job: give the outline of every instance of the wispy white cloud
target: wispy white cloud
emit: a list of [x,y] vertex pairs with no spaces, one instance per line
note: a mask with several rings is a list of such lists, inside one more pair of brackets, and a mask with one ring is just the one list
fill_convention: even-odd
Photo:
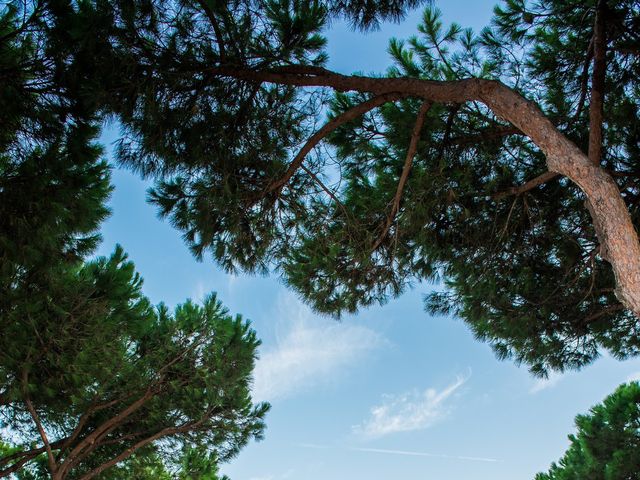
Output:
[[463,460],[487,462],[498,462],[499,460],[493,458],[481,457],[467,456],[432,453],[416,451],[397,450],[391,449],[365,448],[352,447],[350,450],[356,451],[376,453],[408,456],[431,457]]
[[469,376],[458,376],[451,384],[439,391],[433,388],[429,388],[423,391],[414,390],[398,395],[384,395],[381,404],[371,408],[369,418],[362,424],[353,427],[354,433],[366,438],[378,438],[392,433],[419,430],[427,428],[447,416],[451,410],[446,401],[468,380]]
[[[473,461],[486,462],[499,462],[500,460],[494,458],[486,457],[455,455],[417,451],[413,451],[390,449],[355,447],[345,447],[341,449],[352,451],[392,455],[424,457],[449,459]],[[329,449],[333,447],[326,445],[322,445],[303,443],[299,443],[297,447],[316,449]]]
[[282,319],[274,346],[262,350],[254,372],[253,398],[257,400],[271,401],[291,396],[329,382],[363,358],[374,349],[384,344],[384,339],[376,332],[368,328],[346,323],[340,323],[324,318],[318,318],[305,306],[292,296],[287,295],[279,300],[278,317]]
[[540,378],[535,380],[528,393],[534,394],[539,392],[543,390],[551,388],[557,385],[562,378],[563,377],[562,373],[558,372],[552,371],[547,378]]

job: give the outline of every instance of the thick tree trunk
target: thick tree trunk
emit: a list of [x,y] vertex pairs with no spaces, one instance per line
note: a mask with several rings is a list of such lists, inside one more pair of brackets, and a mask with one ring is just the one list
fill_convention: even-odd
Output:
[[339,91],[369,92],[378,95],[393,93],[411,95],[428,101],[441,103],[479,101],[485,104],[498,116],[511,123],[532,140],[545,153],[549,170],[564,175],[577,184],[585,193],[603,256],[612,266],[616,281],[616,295],[623,305],[640,318],[640,245],[627,208],[615,183],[610,175],[589,159],[587,155],[561,133],[555,127],[536,105],[500,82],[480,79],[471,79],[449,82],[442,82],[408,78],[377,78],[341,75],[318,67],[290,66],[266,71],[260,71],[231,67],[215,67],[208,72],[213,75],[231,77],[259,83],[265,82],[306,87],[329,87]]

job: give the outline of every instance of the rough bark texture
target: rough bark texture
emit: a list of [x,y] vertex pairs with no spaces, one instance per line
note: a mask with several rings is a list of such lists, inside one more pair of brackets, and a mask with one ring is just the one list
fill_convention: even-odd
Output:
[[369,92],[378,95],[390,93],[403,93],[432,102],[441,103],[479,101],[485,104],[498,116],[512,124],[533,141],[545,154],[549,170],[565,176],[577,184],[584,192],[589,203],[597,235],[602,247],[602,256],[611,263],[616,279],[616,295],[624,305],[640,318],[640,247],[637,234],[618,188],[610,175],[589,159],[587,155],[561,133],[555,127],[536,105],[498,81],[476,79],[442,82],[408,78],[377,78],[341,75],[318,67],[294,66],[275,70],[258,71],[233,67],[219,67],[211,69],[209,73],[215,76],[227,76],[251,82],[266,82],[306,87],[329,87],[339,91]]

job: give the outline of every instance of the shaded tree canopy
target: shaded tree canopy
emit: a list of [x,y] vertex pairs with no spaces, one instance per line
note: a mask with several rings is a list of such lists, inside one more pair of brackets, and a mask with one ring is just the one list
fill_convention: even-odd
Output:
[[575,434],[569,435],[570,447],[557,464],[553,463],[549,471],[535,476],[536,480],[576,480],[581,479],[632,480],[640,479],[640,440],[639,436],[640,420],[640,386],[636,381],[620,386],[600,404],[593,407],[588,414],[578,415],[575,420],[577,430]]
[[20,479],[109,478],[217,478],[217,463],[231,457],[252,438],[261,438],[267,404],[252,405],[250,393],[251,375],[259,342],[246,320],[230,316],[213,294],[200,305],[188,301],[171,311],[164,305],[153,307],[141,291],[142,280],[119,246],[111,257],[87,260],[100,239],[97,229],[108,212],[105,204],[110,192],[109,171],[96,140],[103,114],[91,93],[92,73],[84,69],[85,58],[94,44],[90,32],[96,18],[95,9],[81,3],[76,10],[68,2],[38,2],[23,11],[23,2],[8,2],[0,11],[0,280],[0,408],[3,441],[0,445],[0,478],[15,475]]
[[505,2],[496,8],[493,25],[477,34],[458,25],[443,26],[436,8],[427,8],[415,37],[390,41],[391,66],[381,75],[344,75],[327,70],[324,31],[335,17],[348,16],[361,29],[376,25],[365,18],[394,18],[415,2],[303,2],[291,0],[217,2],[204,0],[176,2],[93,2],[103,28],[85,66],[102,80],[94,100],[123,123],[123,136],[118,149],[118,161],[157,181],[149,197],[181,232],[196,258],[213,257],[224,269],[263,272],[274,269],[318,311],[338,315],[396,296],[414,281],[442,279],[449,289],[427,297],[428,310],[453,313],[464,319],[479,338],[489,342],[500,356],[528,364],[536,374],[550,369],[576,368],[592,361],[603,347],[619,358],[637,354],[640,287],[640,248],[635,230],[637,221],[639,132],[638,101],[640,9],[636,0]]

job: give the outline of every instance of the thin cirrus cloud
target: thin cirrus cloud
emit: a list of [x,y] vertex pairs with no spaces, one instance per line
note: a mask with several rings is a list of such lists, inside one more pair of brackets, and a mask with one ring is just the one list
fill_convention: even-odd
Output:
[[304,443],[300,443],[295,445],[302,448],[317,449],[322,449],[341,448],[345,450],[356,452],[361,452],[378,454],[422,457],[437,458],[483,462],[499,462],[501,461],[495,458],[460,455],[456,455],[418,451],[412,451],[391,449],[356,447],[332,447],[327,445],[323,445]]
[[371,351],[387,343],[381,335],[366,327],[334,321],[314,316],[308,308],[290,295],[286,295],[279,301],[278,316],[283,320],[278,323],[279,331],[274,345],[260,352],[260,356],[254,371],[253,398],[259,401],[272,401],[285,398],[330,383],[351,367],[362,361]]
[[369,418],[363,423],[353,427],[353,432],[366,439],[373,439],[400,432],[405,432],[425,429],[446,417],[450,412],[450,406],[449,401],[453,394],[461,388],[470,376],[466,376],[459,376],[450,384],[439,391],[433,388],[429,388],[423,391],[414,390],[397,395],[384,395],[381,404],[371,408]]

